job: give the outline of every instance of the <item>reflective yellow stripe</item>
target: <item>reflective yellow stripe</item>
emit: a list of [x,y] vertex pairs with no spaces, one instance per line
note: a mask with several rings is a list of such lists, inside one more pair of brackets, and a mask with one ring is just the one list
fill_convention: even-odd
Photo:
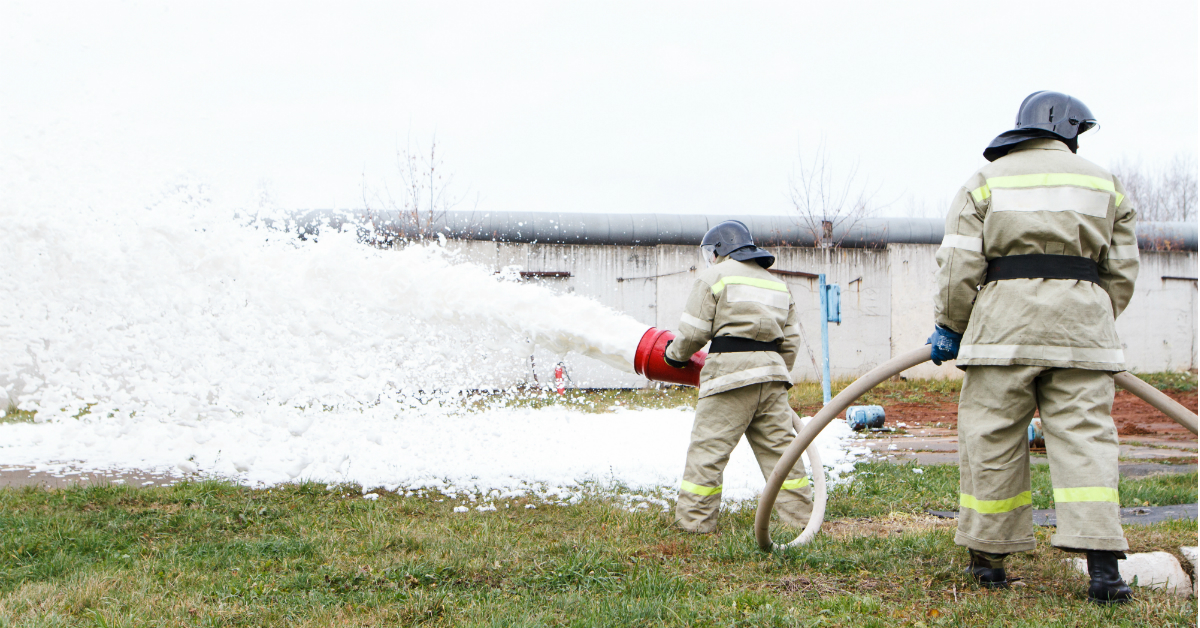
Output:
[[1120,193],[1116,193],[1116,196],[1115,207],[1120,207],[1125,197],[1124,195]]
[[1086,175],[1067,173],[1038,173],[1032,174],[997,177],[987,179],[987,187],[991,189],[1004,188],[1022,188],[1056,186],[1070,186],[1087,188],[1115,193],[1115,188],[1112,180]]
[[974,510],[979,513],[994,514],[1008,512],[1032,503],[1031,491],[1025,491],[1011,498],[1000,500],[978,500],[974,496],[966,494],[960,494],[960,506]]
[[681,490],[701,496],[708,496],[718,494],[720,494],[722,490],[722,486],[710,487],[701,486],[684,480],[681,484]]
[[782,483],[781,490],[793,490],[805,487],[809,485],[809,480],[806,476],[802,478],[788,480]]
[[1053,492],[1055,502],[1110,502],[1119,504],[1119,497],[1117,489],[1105,487],[1079,487],[1075,488],[1055,488]]
[[976,203],[980,203],[989,198],[990,196],[990,189],[986,184],[970,192]]
[[720,279],[711,288],[714,295],[718,294],[722,291],[726,285],[740,284],[784,292],[788,292],[787,286],[783,283],[767,280],[755,278],[731,276]]

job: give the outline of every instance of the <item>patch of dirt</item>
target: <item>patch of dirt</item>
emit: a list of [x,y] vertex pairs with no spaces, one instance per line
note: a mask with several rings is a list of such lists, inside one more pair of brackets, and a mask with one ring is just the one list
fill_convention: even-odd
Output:
[[910,532],[922,532],[941,527],[952,527],[956,525],[956,520],[921,514],[893,513],[885,517],[875,517],[843,519],[826,522],[821,529],[821,534],[827,534],[835,538],[876,537],[898,536]]
[[661,558],[684,557],[691,555],[692,551],[692,547],[684,542],[676,540],[669,540],[639,551],[635,552],[633,556],[642,557]]
[[[1113,417],[1120,435],[1185,435],[1190,439],[1195,438],[1189,431],[1143,401],[1125,390],[1118,390],[1113,404]],[[1166,394],[1193,412],[1197,412],[1197,391],[1181,392],[1167,391]]]
[[[1113,417],[1119,434],[1123,436],[1153,435],[1164,436],[1181,436],[1185,441],[1195,438],[1190,432],[1143,401],[1125,390],[1117,390],[1113,407]],[[932,403],[883,403],[888,426],[895,427],[899,422],[911,427],[938,427],[954,430],[957,426],[957,403],[950,402]],[[1197,412],[1197,391],[1185,392],[1167,391],[1166,394],[1193,412]]]

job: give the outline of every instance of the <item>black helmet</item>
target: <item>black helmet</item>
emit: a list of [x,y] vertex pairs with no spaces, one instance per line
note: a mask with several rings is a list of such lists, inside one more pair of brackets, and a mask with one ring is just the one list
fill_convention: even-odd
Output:
[[1027,96],[1018,112],[1015,128],[1035,128],[1047,130],[1065,139],[1071,139],[1095,126],[1097,121],[1090,111],[1083,103],[1072,97],[1058,92],[1040,91]]
[[1078,147],[1078,135],[1094,127],[1098,122],[1085,104],[1072,97],[1058,92],[1038,91],[1027,96],[1021,105],[1017,115],[1015,128],[998,136],[984,151],[985,158],[992,161],[1007,154],[1015,145],[1029,139],[1042,138],[1057,139],[1064,142],[1074,153]]
[[748,261],[753,259],[764,268],[768,268],[776,261],[772,254],[755,246],[751,234],[744,223],[734,220],[727,220],[709,229],[702,240],[701,247],[705,254],[705,259],[711,263],[717,257],[728,256],[738,261]]

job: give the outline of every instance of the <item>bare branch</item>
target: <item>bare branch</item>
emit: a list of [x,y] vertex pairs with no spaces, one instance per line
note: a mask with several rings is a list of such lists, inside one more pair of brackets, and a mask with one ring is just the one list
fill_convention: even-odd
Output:
[[437,221],[466,198],[466,194],[456,194],[453,189],[453,178],[445,169],[435,136],[430,141],[427,151],[422,148],[414,149],[411,142],[402,150],[397,148],[395,166],[399,181],[400,197],[394,197],[386,181],[377,188],[368,187],[365,174],[363,184],[363,198],[371,233],[361,235],[376,246],[390,247],[410,234],[417,239],[432,238]]
[[1111,170],[1117,177],[1137,209],[1139,219],[1149,221],[1194,221],[1197,215],[1197,176],[1195,155],[1178,153],[1171,161],[1156,170],[1143,166],[1140,160],[1131,160],[1124,157],[1112,165]]
[[873,215],[884,206],[875,201],[882,185],[872,183],[868,177],[861,177],[857,163],[851,166],[848,173],[843,176],[836,172],[830,161],[824,140],[817,147],[812,159],[806,159],[804,155],[799,156],[797,166],[789,181],[790,198],[802,225],[812,233],[815,242],[821,247],[837,247],[859,221]]

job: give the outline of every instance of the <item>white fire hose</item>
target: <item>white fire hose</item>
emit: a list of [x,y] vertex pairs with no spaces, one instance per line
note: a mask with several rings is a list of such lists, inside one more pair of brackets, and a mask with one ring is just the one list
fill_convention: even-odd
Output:
[[[814,505],[809,521],[801,534],[791,542],[777,547],[771,540],[769,530],[770,516],[781,486],[803,452],[808,449],[816,437],[832,420],[864,394],[887,379],[931,359],[929,346],[924,346],[894,358],[870,371],[844,389],[818,412],[806,425],[799,420],[795,420],[797,435],[785,451],[768,479],[761,496],[755,518],[754,533],[760,548],[765,551],[802,545],[812,540],[822,525],[827,497],[823,470],[815,447],[807,453],[814,480]],[[1197,434],[1197,415],[1130,373],[1122,372],[1115,375],[1115,383],[1162,412],[1193,433]]]

